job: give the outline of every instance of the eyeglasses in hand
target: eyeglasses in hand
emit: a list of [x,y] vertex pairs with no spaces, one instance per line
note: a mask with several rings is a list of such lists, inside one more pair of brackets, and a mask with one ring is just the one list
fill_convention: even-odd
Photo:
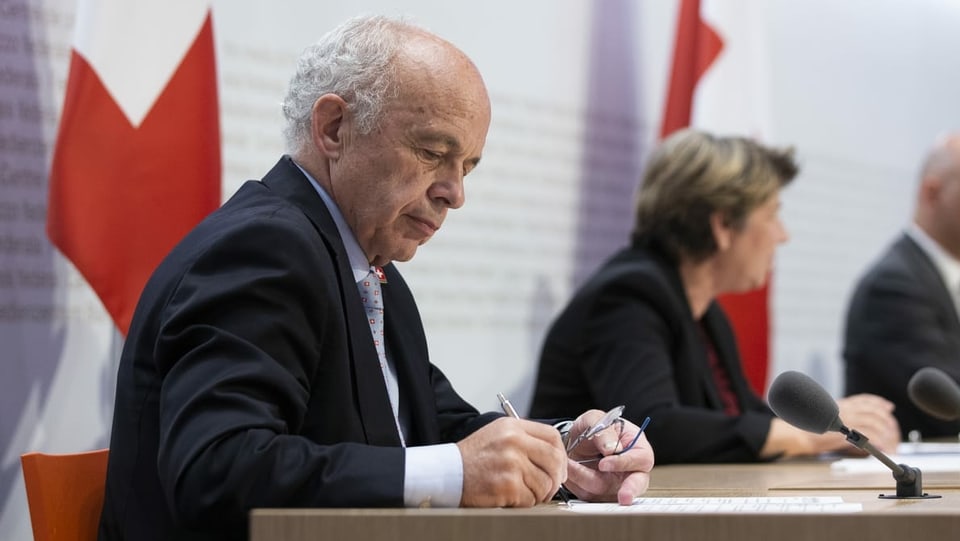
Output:
[[[599,420],[568,443],[565,450],[569,456],[583,441],[592,439],[604,431],[610,429],[615,430],[617,446],[612,455],[618,455],[626,452],[633,448],[649,422],[649,416],[645,419],[634,437],[627,445],[623,445],[621,436],[626,422],[621,416],[625,406],[621,405],[608,411]],[[603,456],[577,461],[582,464],[601,460]]]

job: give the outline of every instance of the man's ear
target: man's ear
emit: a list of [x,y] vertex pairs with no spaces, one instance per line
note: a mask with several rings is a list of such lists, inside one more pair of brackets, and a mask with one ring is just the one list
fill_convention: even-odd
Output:
[[311,141],[319,153],[329,159],[335,159],[339,157],[343,147],[345,118],[348,113],[347,104],[341,97],[335,94],[325,94],[317,99],[314,103],[311,112]]
[[733,232],[732,228],[728,225],[726,217],[720,212],[713,212],[710,216],[710,225],[718,251],[723,251],[729,248],[732,242],[732,236]]
[[941,178],[939,175],[929,174],[924,176],[920,184],[920,193],[919,197],[926,203],[932,205],[938,200],[943,183]]

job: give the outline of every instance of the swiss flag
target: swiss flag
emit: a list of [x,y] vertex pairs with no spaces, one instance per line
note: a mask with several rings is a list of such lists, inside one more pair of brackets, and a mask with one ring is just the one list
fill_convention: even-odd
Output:
[[672,69],[661,129],[661,137],[665,138],[675,131],[689,126],[691,122],[695,90],[700,79],[719,55],[723,47],[723,42],[714,30],[701,19],[699,0],[681,0],[679,8]]
[[147,279],[166,253],[201,219],[220,204],[221,178],[219,119],[213,35],[209,1],[83,0],[78,2],[77,33],[72,54],[62,115],[51,170],[47,230],[52,243],[72,262],[96,292],[121,333],[126,335],[135,306]]
[[[724,42],[715,30],[701,17],[701,0],[681,0],[679,10],[672,70],[660,136],[664,137],[691,124],[697,87],[704,75],[719,57],[724,48]],[[735,332],[745,374],[752,388],[763,397],[767,376],[770,344],[769,319],[769,289],[767,284],[760,289],[742,294],[723,295],[718,299],[730,319]]]

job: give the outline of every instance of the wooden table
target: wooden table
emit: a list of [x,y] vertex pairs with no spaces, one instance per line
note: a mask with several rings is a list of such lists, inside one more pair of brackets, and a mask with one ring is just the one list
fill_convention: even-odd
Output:
[[251,540],[256,541],[299,541],[323,539],[361,539],[425,541],[440,540],[552,541],[683,540],[706,539],[714,541],[762,539],[781,541],[812,539],[817,541],[882,540],[915,541],[960,540],[960,457],[956,473],[924,473],[924,491],[943,497],[925,500],[879,500],[879,493],[895,493],[895,482],[890,474],[845,474],[833,472],[826,461],[802,461],[746,465],[696,465],[655,467],[647,497],[779,496],[839,496],[849,503],[862,503],[862,512],[810,514],[721,513],[591,514],[574,513],[558,505],[543,505],[530,509],[256,509],[251,516]]

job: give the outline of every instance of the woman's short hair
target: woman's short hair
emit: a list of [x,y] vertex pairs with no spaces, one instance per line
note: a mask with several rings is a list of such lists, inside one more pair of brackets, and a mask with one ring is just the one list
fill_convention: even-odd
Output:
[[665,139],[653,153],[647,165],[637,199],[635,225],[632,237],[634,245],[654,245],[674,261],[679,262],[681,258],[699,262],[714,254],[717,248],[711,225],[711,215],[718,211],[732,228],[743,227],[749,213],[790,182],[799,172],[792,148],[776,148],[764,146],[749,138],[718,136],[695,130],[682,130]]

